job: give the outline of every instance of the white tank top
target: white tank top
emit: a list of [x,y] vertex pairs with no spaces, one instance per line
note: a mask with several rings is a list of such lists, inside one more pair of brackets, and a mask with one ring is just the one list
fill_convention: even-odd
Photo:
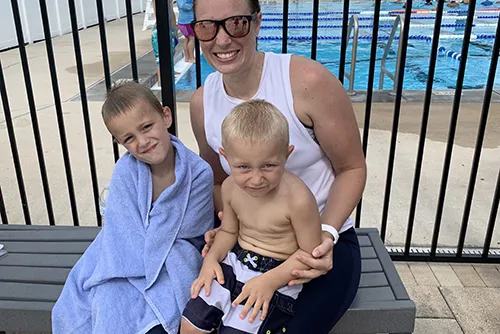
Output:
[[[261,79],[257,92],[251,99],[262,99],[274,104],[284,115],[287,119],[289,124],[290,144],[296,146],[286,164],[286,168],[301,178],[315,195],[320,213],[324,209],[330,189],[335,177],[330,161],[314,138],[313,130],[305,127],[295,114],[289,73],[291,54],[277,54],[265,52],[264,63]],[[220,155],[219,150],[222,146],[221,131],[221,125],[224,119],[234,107],[245,101],[230,96],[225,92],[221,73],[215,72],[208,76],[204,85],[204,124],[208,145],[218,154],[222,166],[225,172],[230,176],[230,168],[224,157]],[[341,233],[353,226],[352,220],[348,219],[341,229]]]

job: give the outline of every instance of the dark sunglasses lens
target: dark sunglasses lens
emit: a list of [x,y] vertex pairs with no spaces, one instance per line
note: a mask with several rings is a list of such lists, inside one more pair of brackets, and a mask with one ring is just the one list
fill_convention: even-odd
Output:
[[242,37],[246,36],[249,32],[250,26],[250,21],[245,17],[234,17],[229,19],[228,19],[225,24],[226,29],[230,36],[238,38],[238,37]]
[[198,21],[200,22],[196,22],[193,29],[197,37],[200,41],[207,41],[213,39],[215,36],[217,31],[217,27],[216,23],[208,21]]

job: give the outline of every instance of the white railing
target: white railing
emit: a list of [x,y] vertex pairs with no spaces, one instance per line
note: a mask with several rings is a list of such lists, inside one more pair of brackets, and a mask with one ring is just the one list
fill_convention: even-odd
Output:
[[[25,43],[31,43],[45,39],[44,35],[39,5],[39,0],[18,0],[23,28]],[[46,0],[48,13],[51,27],[51,33],[53,37],[62,35],[71,32],[71,25],[68,4],[68,0]],[[11,4],[11,0],[0,0],[0,50],[18,46]],[[78,19],[79,28],[86,28],[98,23],[96,0],[75,0]],[[108,21],[126,16],[125,0],[102,0],[105,18]],[[132,9],[133,13],[143,12],[145,6],[145,0],[132,0]]]

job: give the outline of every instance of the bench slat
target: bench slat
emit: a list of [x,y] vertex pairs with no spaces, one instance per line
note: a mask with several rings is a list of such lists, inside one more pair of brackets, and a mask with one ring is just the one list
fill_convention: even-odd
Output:
[[371,246],[371,242],[369,237],[366,235],[359,235],[358,233],[358,240],[360,247],[369,247]]
[[29,283],[56,284],[64,285],[71,268],[46,268],[40,267],[0,266],[0,281],[22,282]]
[[[12,224],[2,224],[0,227],[0,231],[4,230],[6,231],[19,230],[23,231],[32,230],[48,230],[52,231],[59,230],[68,230],[70,231],[75,229],[75,226],[65,225],[48,226],[46,225],[34,225]],[[78,226],[78,231],[91,230],[100,230],[101,228],[97,226]]]
[[40,230],[11,230],[13,231],[0,230],[0,240],[5,241],[37,241],[35,242],[44,241],[93,241],[100,230],[96,228],[94,229],[87,229],[80,231],[76,234],[74,230],[66,229],[61,229],[54,231],[48,229]]
[[376,253],[379,260],[384,269],[385,274],[396,297],[396,299],[404,300],[408,300],[409,296],[404,286],[402,281],[399,276],[393,263],[378,233],[379,232],[373,232],[369,235],[372,241],[373,249]]
[[361,259],[376,259],[377,257],[377,256],[373,248],[371,247],[360,247]]
[[383,269],[382,268],[378,259],[363,259],[362,262],[362,273],[375,272],[382,272]]
[[91,242],[89,241],[79,241],[73,242],[61,241],[62,242],[51,241],[41,242],[15,241],[0,242],[4,245],[6,250],[10,253],[34,253],[57,254],[82,254],[87,249]]
[[1,282],[0,287],[0,300],[25,301],[51,302],[55,303],[61,292],[63,287],[62,285],[44,284],[22,283],[5,282]]
[[381,273],[363,273],[362,272],[359,286],[360,288],[367,287],[378,287],[389,286],[389,283],[384,273],[380,272]]
[[14,266],[37,267],[71,268],[72,268],[81,256],[82,255],[76,254],[26,254],[16,253],[12,254],[8,253],[0,259],[0,265],[5,266]]
[[415,306],[411,300],[397,300],[394,301],[365,302],[362,309],[358,309],[352,306],[350,308],[339,321],[330,333],[331,334],[360,333],[412,333],[414,329],[415,313]]
[[394,301],[395,299],[394,295],[390,287],[386,286],[387,287],[371,287],[359,288],[356,296],[353,302],[351,307],[363,308],[363,302],[372,301],[390,301],[390,300]]
[[4,301],[0,300],[0,329],[9,332],[47,332],[51,330],[51,311],[54,304],[53,302],[16,301]]

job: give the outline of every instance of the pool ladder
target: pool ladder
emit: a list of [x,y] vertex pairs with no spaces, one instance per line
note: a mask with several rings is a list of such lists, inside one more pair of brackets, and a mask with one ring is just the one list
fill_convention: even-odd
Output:
[[354,95],[354,85],[355,71],[357,51],[359,31],[359,20],[358,15],[352,15],[349,21],[347,33],[347,40],[349,41],[351,33],[354,28],[354,34],[353,38],[352,51],[351,64],[349,73],[344,72],[344,77],[349,80],[349,84],[348,95]]
[[[382,56],[381,69],[379,83],[379,89],[382,90],[385,75],[392,79],[394,83],[392,92],[395,93],[397,85],[397,81],[399,74],[399,66],[401,59],[402,45],[403,39],[404,21],[404,15],[398,15],[394,22],[393,27],[385,48],[383,58]],[[395,37],[396,32],[399,27],[399,45],[397,55],[396,71],[393,75],[386,67],[386,61],[389,53],[391,49],[392,43]]]

